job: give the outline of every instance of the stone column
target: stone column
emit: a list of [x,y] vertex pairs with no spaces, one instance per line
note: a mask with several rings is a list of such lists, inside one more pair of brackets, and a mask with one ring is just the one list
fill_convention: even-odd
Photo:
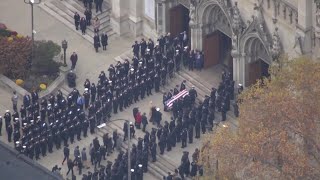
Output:
[[240,62],[239,64],[241,56],[239,55],[241,55],[238,51],[234,50],[231,53],[231,54],[233,58],[233,79],[235,82],[235,84],[239,84],[240,82]]
[[203,26],[202,24],[198,24],[198,26],[196,35],[195,39],[196,37],[196,49],[201,50],[203,49],[203,33],[204,29],[203,31]]
[[156,5],[157,11],[156,15],[157,23],[156,21],[157,27],[157,31],[158,35],[164,34],[164,28],[163,23],[164,25],[163,12],[163,3],[159,2]]
[[189,26],[191,30],[190,33],[191,49],[197,49],[197,25],[193,23],[194,24],[190,23]]
[[121,35],[127,32],[128,32],[128,28],[124,28],[128,9],[128,5],[126,1],[127,0],[112,0],[111,2],[112,6],[112,10],[111,17],[110,21],[113,29],[118,35]]
[[238,73],[239,76],[238,77],[239,81],[238,82],[239,85],[239,83],[243,85],[244,88],[246,85],[246,69],[247,71],[246,66],[246,57],[247,57],[245,53],[244,53],[242,54],[241,55],[241,56],[238,63],[239,63],[238,66],[239,66]]
[[167,0],[162,0],[162,25],[163,35],[167,34],[170,30],[169,29],[169,20],[170,16],[169,18],[170,1],[168,3]]
[[313,1],[307,0],[299,0],[298,3],[298,22],[296,32],[298,34],[302,37],[303,41],[302,42],[303,53],[306,54],[307,54],[311,53],[312,47],[312,40],[313,16],[313,10],[312,12],[313,6]]
[[136,37],[141,35],[143,31],[142,30],[142,16],[144,12],[144,0],[129,0],[131,1],[126,1],[127,4],[129,4],[129,28],[132,34]]

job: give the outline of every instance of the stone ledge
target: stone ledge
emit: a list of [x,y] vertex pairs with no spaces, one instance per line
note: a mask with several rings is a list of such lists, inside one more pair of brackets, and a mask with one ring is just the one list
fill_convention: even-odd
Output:
[[7,77],[2,74],[0,74],[0,83],[2,83],[5,87],[17,92],[17,96],[18,95],[22,98],[26,93],[30,93],[23,88],[19,86],[13,81]]
[[[7,77],[2,74],[0,74],[0,83],[4,85],[4,86],[12,91],[16,91],[18,96],[20,96],[22,99],[25,94],[30,94],[30,92],[29,92],[23,88]],[[65,72],[61,70],[59,76],[48,86],[46,90],[40,92],[39,94],[39,98],[42,98],[47,96],[53,92],[60,86],[64,83],[66,76],[66,72]]]

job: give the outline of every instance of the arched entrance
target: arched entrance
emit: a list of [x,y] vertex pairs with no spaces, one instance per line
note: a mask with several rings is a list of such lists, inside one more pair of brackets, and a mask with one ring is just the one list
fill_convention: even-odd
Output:
[[221,64],[225,66],[232,72],[233,66],[233,59],[231,55],[232,43],[231,37],[232,33],[230,22],[227,17],[225,13],[218,4],[208,4],[204,9],[202,16],[202,44],[204,55],[204,67],[207,68],[216,65]]
[[189,9],[184,6],[180,4],[170,9],[170,32],[173,38],[174,37],[175,37],[182,32],[185,31],[189,34]]
[[245,45],[245,52],[247,56],[246,67],[246,71],[245,82],[246,86],[249,86],[255,83],[256,83],[257,80],[262,78],[263,77],[268,77],[270,76],[268,70],[269,70],[269,66],[271,62],[266,49],[259,38],[255,37],[253,37],[248,39]]

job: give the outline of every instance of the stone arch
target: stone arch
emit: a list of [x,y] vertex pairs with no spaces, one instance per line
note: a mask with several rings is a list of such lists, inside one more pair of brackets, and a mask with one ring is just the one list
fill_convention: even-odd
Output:
[[272,62],[268,47],[263,43],[263,41],[260,36],[256,33],[250,33],[240,40],[240,48],[242,56],[243,54],[242,65],[243,69],[241,73],[244,73],[240,76],[243,77],[243,81],[242,81],[245,86],[248,86],[252,84],[259,78],[262,76],[268,76],[268,69]]
[[246,63],[254,62],[253,61],[251,58],[254,56],[259,56],[259,58],[260,58],[268,64],[271,65],[272,61],[270,51],[269,53],[269,48],[258,34],[259,33],[249,33],[240,39],[240,50],[241,54],[245,54],[246,56]]
[[[231,26],[232,22],[230,17],[223,6],[219,2],[215,1],[206,1],[199,6],[201,7],[198,7],[198,11],[197,15],[200,26],[201,29],[202,27],[202,36],[203,36],[212,32],[216,30],[219,30],[225,34],[230,37],[232,37],[232,28]],[[224,24],[228,26],[229,27],[223,27],[223,29],[218,26],[219,23],[219,25]]]

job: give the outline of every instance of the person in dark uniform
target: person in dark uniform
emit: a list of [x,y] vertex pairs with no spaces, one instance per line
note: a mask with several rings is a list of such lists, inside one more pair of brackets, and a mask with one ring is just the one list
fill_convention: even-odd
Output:
[[95,102],[97,90],[95,85],[96,84],[92,83],[90,88],[91,98],[91,103]]
[[190,124],[188,130],[188,131],[189,144],[192,144],[193,142],[193,126],[194,125]]
[[145,40],[143,39],[145,38],[142,38],[140,44],[141,56],[144,57],[145,57],[145,53],[147,46],[147,44]]
[[182,144],[181,148],[183,148],[187,147],[187,141],[188,135],[188,131],[186,128],[182,130],[181,135],[181,140]]
[[182,91],[186,89],[186,84],[185,86],[186,80],[183,80],[183,81],[180,86],[180,91]]
[[90,126],[90,133],[93,134],[94,133],[95,125],[96,127],[95,117],[94,116],[90,116],[89,118]]
[[77,31],[79,29],[80,19],[80,15],[76,12],[75,12],[74,17],[75,27]]
[[156,162],[156,155],[157,151],[156,153],[157,147],[156,143],[152,143],[151,148],[151,152],[152,162]]
[[175,96],[175,95],[179,94],[179,90],[177,89],[179,89],[179,85],[176,85],[176,86],[173,91],[173,95]]
[[196,133],[195,138],[199,139],[197,138],[200,138],[200,132],[201,124],[200,120],[197,120],[195,124],[195,135]]
[[89,123],[87,119],[85,119],[82,124],[82,129],[84,138],[85,137],[87,137],[87,133],[89,125]]
[[103,32],[101,36],[101,43],[104,51],[105,49],[106,51],[106,48],[108,44],[108,37],[107,33],[105,33]]
[[162,156],[164,153],[164,152],[166,145],[166,138],[164,134],[163,133],[159,139],[159,143],[160,153]]
[[40,159],[39,154],[40,156],[41,151],[40,148],[40,144],[39,140],[37,140],[34,145],[35,147],[35,156],[36,160]]
[[9,124],[6,129],[7,131],[8,138],[8,142],[12,142],[11,138],[12,136],[13,129],[11,124]]
[[64,164],[65,160],[68,160],[69,158],[70,152],[70,148],[69,150],[68,145],[66,145],[63,150],[64,156],[64,158],[62,162],[62,166]]
[[117,114],[118,110],[118,99],[115,97],[114,96],[112,103],[113,101],[113,113],[116,114]]
[[90,26],[91,25],[92,13],[91,9],[89,8],[87,8],[84,13],[86,21],[86,26]]
[[[85,108],[86,110],[89,106],[90,100],[90,96],[89,89],[87,88],[85,88],[85,92],[83,93],[84,101]],[[90,84],[89,85],[90,87]]]
[[159,92],[160,90],[160,86],[161,80],[159,75],[157,74],[155,74],[154,78],[155,88],[155,92]]
[[87,22],[85,18],[83,16],[80,20],[80,28],[82,32],[82,35],[85,35],[86,30],[87,26]]
[[72,172],[72,176],[74,176],[73,168],[74,166],[74,162],[70,159],[69,158],[67,162],[68,170],[66,175],[68,175],[70,171]]
[[40,141],[41,152],[43,157],[47,156],[46,155],[47,147],[47,141],[44,136]]
[[142,121],[141,119],[142,123],[143,127],[142,126],[142,131],[145,132],[146,131],[146,127],[148,123],[147,116],[146,118],[146,113],[143,113],[142,118],[141,116]]
[[140,47],[138,43],[138,41],[135,41],[134,45],[132,45],[134,56],[136,56],[139,60],[139,53]]
[[81,135],[82,125],[79,120],[75,125],[75,132],[77,136],[77,140],[80,141],[81,139]]
[[52,151],[53,147],[53,144],[54,142],[52,133],[49,133],[47,138],[48,148],[48,152],[50,153],[54,152]]
[[96,33],[93,38],[94,40],[94,47],[96,51],[97,52],[98,52],[98,48],[101,46],[100,42],[100,38],[98,34]]
[[68,129],[68,133],[70,141],[70,142],[72,145],[74,141],[75,129],[75,128],[73,124],[71,124],[71,125]]

